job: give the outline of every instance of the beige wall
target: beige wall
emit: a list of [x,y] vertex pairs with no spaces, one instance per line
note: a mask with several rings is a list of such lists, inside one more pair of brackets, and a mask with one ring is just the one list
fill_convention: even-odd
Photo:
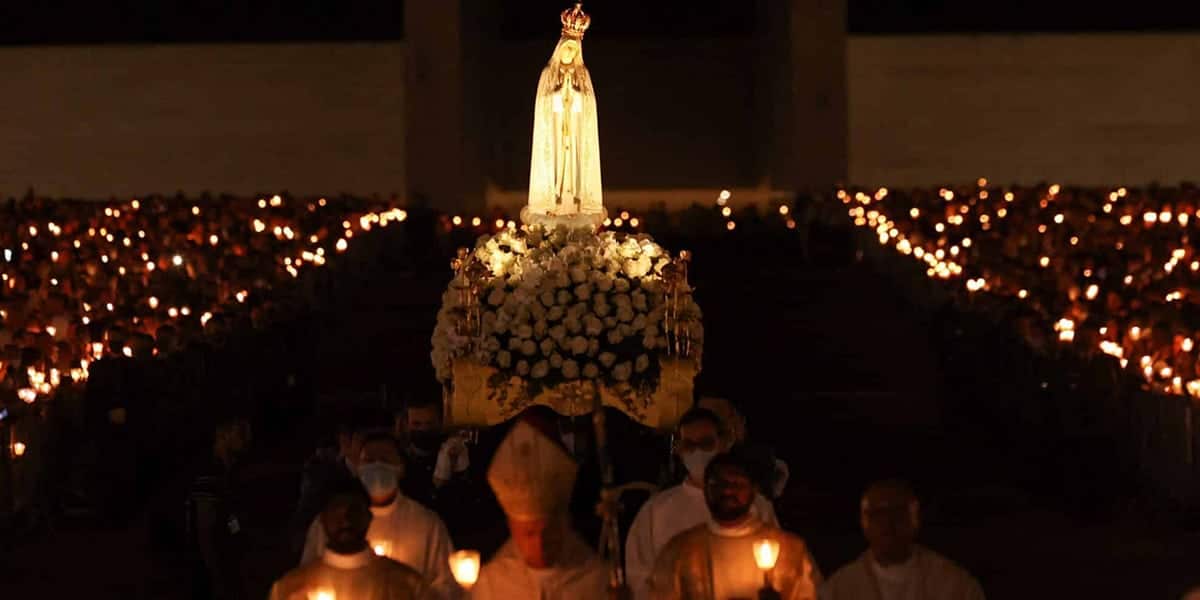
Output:
[[0,49],[0,72],[5,89],[0,99],[0,196],[19,194],[29,187],[53,196],[100,196],[207,190],[248,194],[286,189],[303,193],[390,193],[403,191],[403,52],[400,44],[333,44],[329,45],[187,45],[124,47],[24,47]]
[[971,181],[983,175],[995,182],[1059,181],[1086,184],[1143,183],[1157,180],[1169,184],[1200,175],[1200,35],[1082,35],[853,37],[848,44],[848,65],[851,181],[894,186]]
[[[29,187],[56,196],[98,196],[210,190],[246,194],[287,189],[300,194],[399,193],[404,189],[404,45],[390,44],[200,45],[121,47],[29,47],[0,49],[5,92],[0,100],[0,196],[19,194]],[[897,186],[990,178],[996,182],[1049,180],[1096,184],[1174,181],[1200,176],[1200,35],[852,36],[848,49],[850,177],[853,182]],[[659,188],[707,203],[712,189],[756,189],[766,170],[759,133],[765,125],[754,113],[765,90],[752,39],[691,40],[685,45],[596,38],[586,50],[599,95],[606,186],[613,190]],[[550,45],[529,43],[490,49],[484,73],[489,93],[484,121],[486,165],[502,188],[522,188],[528,167],[528,136],[536,77]]]

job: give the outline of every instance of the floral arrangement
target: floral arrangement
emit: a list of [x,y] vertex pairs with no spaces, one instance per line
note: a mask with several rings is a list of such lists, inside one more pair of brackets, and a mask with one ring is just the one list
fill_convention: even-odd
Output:
[[672,354],[700,361],[703,337],[700,309],[693,300],[681,259],[674,259],[647,235],[632,235],[559,227],[549,231],[536,226],[522,230],[510,229],[478,239],[473,252],[461,252],[456,275],[444,295],[432,341],[432,360],[440,381],[451,380],[453,360],[465,357],[496,369],[496,385],[519,377],[529,394],[564,383],[592,380],[600,385],[631,390],[652,390],[658,383],[662,359]]

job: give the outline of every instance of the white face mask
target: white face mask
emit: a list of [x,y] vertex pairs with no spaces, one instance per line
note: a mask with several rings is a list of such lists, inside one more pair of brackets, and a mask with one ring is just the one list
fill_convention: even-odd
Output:
[[385,463],[375,462],[360,465],[357,469],[357,475],[373,498],[384,498],[395,492],[399,483],[398,469],[394,466]]
[[703,480],[704,473],[710,461],[718,454],[715,450],[711,451],[699,450],[694,450],[686,454],[682,455],[681,459],[685,467],[692,478],[698,481]]

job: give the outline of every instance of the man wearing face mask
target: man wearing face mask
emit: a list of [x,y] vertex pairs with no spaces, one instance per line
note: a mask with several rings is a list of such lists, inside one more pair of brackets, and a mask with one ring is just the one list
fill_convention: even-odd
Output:
[[429,598],[427,586],[420,574],[411,567],[375,553],[369,543],[368,530],[373,524],[370,499],[362,484],[354,480],[340,480],[327,487],[328,498],[316,523],[321,530],[325,545],[324,551],[318,560],[294,569],[275,582],[270,593],[270,600],[305,600],[319,597],[344,599],[411,600]]
[[[431,591],[441,599],[457,598],[458,590],[449,568],[448,558],[453,549],[452,542],[444,524],[438,516],[399,491],[399,484],[404,468],[394,436],[385,432],[377,432],[364,438],[357,468],[358,477],[370,496],[372,520],[366,536],[374,552],[412,567],[424,577]],[[310,526],[301,565],[318,560],[329,542],[326,532],[319,519]]]
[[[802,539],[763,522],[752,509],[755,495],[752,461],[735,453],[717,455],[706,468],[704,496],[712,517],[708,522],[683,532],[671,540],[658,556],[649,584],[650,596],[656,600],[776,598],[782,600],[815,600],[821,576]],[[779,552],[765,579],[757,563],[756,542],[764,539],[774,541]]]
[[411,401],[401,413],[396,415],[396,431],[399,438],[406,441],[404,451],[407,467],[407,474],[402,485],[405,493],[410,497],[433,509],[438,509],[438,498],[446,488],[461,485],[466,477],[469,466],[469,454],[461,436],[445,436],[441,430],[442,405],[439,401],[422,400]]
[[[728,451],[732,441],[721,434],[722,428],[719,418],[710,410],[694,408],[685,413],[680,419],[677,431],[677,444],[675,451],[689,473],[684,482],[659,492],[646,501],[637,515],[629,531],[626,543],[626,577],[634,598],[640,600],[648,597],[647,583],[658,555],[671,539],[680,533],[707,522],[711,516],[704,497],[704,474],[710,460],[718,454]],[[779,526],[773,508],[767,499],[755,493],[751,509],[760,520],[769,525]]]
[[909,485],[899,481],[882,481],[871,485],[862,498],[860,520],[869,548],[861,557],[836,572],[821,590],[821,600],[984,600],[984,594],[979,584],[970,574],[948,559],[914,542],[919,526],[919,502]]

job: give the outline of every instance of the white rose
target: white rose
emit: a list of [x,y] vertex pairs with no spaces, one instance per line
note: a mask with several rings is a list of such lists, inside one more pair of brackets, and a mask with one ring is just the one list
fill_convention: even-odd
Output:
[[516,371],[518,375],[523,376],[528,375],[530,371],[530,367],[527,361],[523,360],[519,360],[516,366]]
[[492,306],[499,306],[504,304],[507,295],[503,288],[494,288],[489,294],[487,300],[488,304]]
[[601,364],[606,368],[611,368],[614,363],[616,359],[616,355],[611,352],[604,352],[599,355],[598,359]]
[[632,327],[635,332],[643,330],[646,326],[646,318],[644,314],[639,314],[632,320]]
[[514,333],[516,337],[523,340],[532,337],[533,333],[533,329],[528,323],[523,323],[516,328]]
[[626,293],[630,291],[631,287],[629,280],[622,278],[617,278],[614,283],[614,288],[616,292],[621,293]]
[[640,290],[636,290],[631,294],[633,307],[637,310],[645,312],[644,311],[648,310],[648,306],[647,297],[644,291]]
[[643,336],[643,346],[647,349],[652,350],[659,346],[660,342],[660,338],[652,336]]
[[561,325],[556,325],[550,328],[549,333],[550,337],[557,342],[561,342],[565,337],[567,332],[565,326],[560,324]]
[[501,344],[497,337],[490,336],[483,342],[483,347],[486,351],[495,353],[501,349]]
[[657,325],[651,325],[645,329],[645,336],[655,337],[659,335],[659,329]]
[[621,382],[628,381],[632,374],[632,366],[629,360],[616,365],[613,369],[612,375],[615,380]]
[[512,358],[510,352],[501,350],[496,355],[496,364],[502,369],[506,369],[511,366]]
[[595,363],[588,362],[583,368],[582,373],[584,377],[590,379],[594,379],[598,377],[600,373],[600,370]]
[[615,306],[619,308],[625,307],[626,308],[632,308],[632,302],[630,296],[627,294],[619,293],[612,296],[612,301]]
[[610,344],[615,345],[620,344],[623,340],[625,336],[617,329],[610,329],[607,334],[607,339]]
[[539,298],[542,304],[543,304],[548,308],[552,308],[555,304],[555,294],[551,290],[547,290],[540,293]]
[[553,339],[546,338],[542,340],[539,346],[541,351],[543,355],[549,356],[555,349],[556,345]]
[[641,373],[645,371],[650,365],[650,361],[649,357],[645,354],[640,354],[636,359],[634,368],[637,373]]
[[527,356],[531,356],[537,353],[538,349],[538,345],[532,340],[526,339],[521,345],[520,349],[521,353]]
[[596,282],[596,289],[600,292],[606,293],[610,291],[613,287],[613,279],[605,275],[601,275]]
[[612,328],[616,327],[618,322],[615,316],[611,316],[611,315],[604,318],[604,323],[607,328]]
[[620,323],[616,328],[622,335],[627,337],[634,335],[635,331],[632,325],[628,323]]
[[564,378],[569,379],[576,379],[579,375],[579,367],[577,362],[573,360],[564,360],[561,367]]
[[560,305],[555,305],[548,310],[546,314],[546,319],[550,321],[557,321],[562,319],[565,313],[565,309]]
[[570,341],[570,349],[574,355],[579,355],[586,353],[588,348],[588,340],[581,336],[577,336]]
[[582,329],[582,324],[579,318],[568,317],[563,323],[569,333],[575,334],[579,333]]
[[600,317],[606,317],[610,313],[611,309],[610,305],[605,302],[596,302],[593,309],[596,315]]
[[599,339],[595,338],[591,338],[588,342],[587,354],[590,356],[595,356],[599,352],[600,348],[600,343]]
[[562,305],[567,305],[571,302],[572,296],[570,293],[565,290],[560,290],[557,294],[556,298],[557,304]]
[[623,306],[618,308],[617,315],[617,319],[622,322],[628,322],[632,321],[634,317],[634,313],[631,307]]
[[603,323],[600,319],[593,315],[589,315],[584,318],[585,327],[585,331],[588,336],[598,336],[603,330]]
[[540,379],[544,377],[548,374],[550,366],[545,359],[534,364],[529,375],[534,379]]
[[550,354],[549,362],[551,367],[556,369],[561,367],[563,363],[563,359],[561,355],[557,353]]
[[548,328],[548,323],[544,320],[539,320],[534,323],[533,329],[533,337],[538,338],[545,338]]
[[581,301],[586,301],[592,298],[592,287],[586,283],[578,285],[575,289],[575,298]]
[[519,349],[521,345],[522,340],[516,337],[510,337],[508,340],[507,349],[511,351],[515,351]]
[[587,271],[580,267],[575,267],[570,269],[570,277],[573,282],[577,284],[585,282],[587,279]]

